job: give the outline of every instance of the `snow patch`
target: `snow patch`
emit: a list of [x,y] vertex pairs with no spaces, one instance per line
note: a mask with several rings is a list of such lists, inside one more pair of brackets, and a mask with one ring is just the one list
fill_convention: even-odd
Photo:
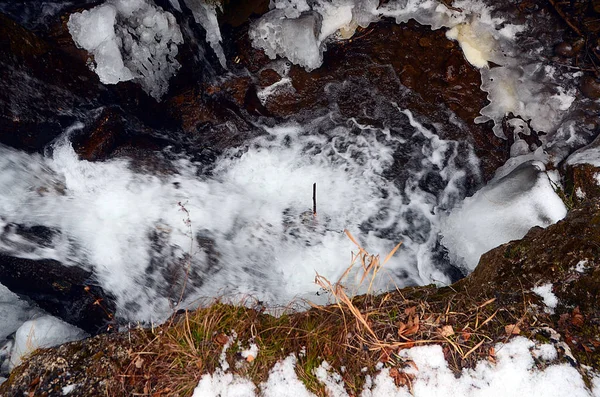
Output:
[[70,384],[72,385],[69,385],[62,387],[61,391],[62,393],[62,395],[68,395],[76,389],[79,385],[75,384]]
[[552,283],[545,283],[547,284],[540,285],[533,288],[532,291],[542,298],[549,312],[553,313],[558,303],[558,299],[552,291]]
[[[400,359],[415,363],[401,370],[414,376],[411,391],[405,386],[396,386],[389,372],[389,368],[384,368],[373,378],[365,374],[365,385],[360,397],[413,397],[497,396],[542,395],[548,397],[589,397],[600,389],[600,379],[597,374],[592,373],[592,390],[587,388],[579,372],[570,365],[555,363],[558,358],[557,350],[551,345],[537,345],[532,341],[522,337],[517,337],[507,343],[500,343],[495,346],[496,356],[496,364],[485,360],[479,361],[473,369],[464,369],[458,377],[454,375],[444,357],[442,347],[438,345],[423,346],[402,350],[398,353]],[[297,397],[309,397],[313,396],[297,378],[295,368],[297,361],[293,354],[275,365],[271,370],[267,381],[259,385],[260,393],[249,380],[219,370],[213,375],[204,375],[194,393],[194,397],[230,396]],[[332,397],[348,397],[341,376],[325,361],[314,371],[318,380]],[[547,366],[541,369],[537,367],[534,358],[546,361]]]
[[249,348],[241,351],[241,356],[248,360],[251,356],[253,361],[258,355],[259,351],[258,347],[255,343],[251,343],[253,344],[250,344]]
[[580,261],[576,264],[575,271],[580,273],[584,273],[588,268],[587,263],[588,265],[588,260],[586,259]]

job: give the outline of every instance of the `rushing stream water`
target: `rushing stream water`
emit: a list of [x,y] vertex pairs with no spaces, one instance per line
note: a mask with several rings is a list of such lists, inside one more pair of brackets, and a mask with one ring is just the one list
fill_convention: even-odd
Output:
[[[485,188],[480,164],[470,141],[441,138],[442,127],[382,97],[377,107],[387,120],[374,120],[373,125],[341,115],[334,101],[311,116],[282,119],[255,116],[250,122],[258,133],[219,154],[214,161],[200,162],[170,146],[152,154],[161,163],[152,167],[121,156],[94,163],[80,158],[71,142],[91,120],[76,121],[40,153],[30,153],[0,144],[0,254],[21,258],[52,260],[91,271],[95,282],[115,297],[118,321],[162,322],[177,308],[197,306],[204,298],[221,297],[238,301],[250,297],[274,307],[302,299],[325,304],[330,298],[314,281],[317,274],[335,282],[345,275],[356,247],[346,230],[369,252],[383,257],[401,242],[400,248],[379,273],[371,290],[378,291],[432,283],[447,285],[472,271],[482,253],[508,240],[522,237],[532,225],[546,226],[560,220],[567,211],[553,189],[561,182],[556,171],[546,172],[546,165],[559,162],[589,139],[574,132],[573,110],[581,108],[570,80],[578,77],[575,71],[560,73],[538,60],[531,41],[516,39],[531,26],[511,24],[490,14],[491,9],[479,1],[456,1],[454,10],[434,2],[412,1],[390,2],[378,8],[375,1],[339,1],[328,2],[274,1],[273,10],[249,25],[250,40],[272,58],[283,57],[310,70],[319,68],[332,37],[348,39],[358,29],[387,16],[401,23],[414,19],[435,29],[449,28],[448,37],[458,41],[467,59],[481,70],[482,86],[490,101],[475,122],[488,122],[490,135],[503,136],[503,119],[513,130],[511,158]],[[77,45],[95,56],[93,68],[104,84],[133,80],[157,100],[167,93],[169,79],[181,67],[174,57],[184,39],[174,16],[149,2],[112,0],[72,17],[68,27]],[[0,326],[2,339],[38,311],[0,287],[0,311],[8,320]],[[196,21],[207,31],[206,38],[222,66],[227,66],[214,8],[185,0]],[[282,80],[258,91],[263,106],[269,97],[293,88],[289,64],[278,72]],[[366,292],[367,285],[359,285],[360,272],[355,268],[344,281],[350,293]],[[41,22],[63,9],[50,1],[37,20]],[[531,145],[524,140],[531,130],[547,132]],[[27,13],[21,22],[36,27],[36,20]],[[316,215],[313,211],[313,184],[316,188]],[[15,14],[14,6],[0,9]],[[181,12],[179,1],[169,3]],[[448,123],[461,124],[451,116]]]

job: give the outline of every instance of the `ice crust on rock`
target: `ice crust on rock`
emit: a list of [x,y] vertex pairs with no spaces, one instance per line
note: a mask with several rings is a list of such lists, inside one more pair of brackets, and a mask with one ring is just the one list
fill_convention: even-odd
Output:
[[304,67],[308,70],[314,70],[322,64],[322,50],[318,39],[321,29],[322,17],[317,13],[306,13],[296,18],[287,18],[284,10],[276,9],[263,16],[248,32],[254,46],[262,48],[270,59],[274,59],[278,56],[284,56],[293,63]]
[[119,82],[132,80],[140,84],[146,93],[158,100],[167,92],[169,80],[181,66],[175,58],[178,52],[177,45],[183,43],[183,37],[174,16],[147,0],[110,0],[103,4],[70,16],[68,24],[69,31],[77,46],[86,50],[95,58],[91,66],[104,84],[115,84]]
[[589,145],[585,147],[578,150],[568,157],[566,162],[570,165],[587,164],[591,165],[595,167],[600,167],[600,135]]
[[547,227],[566,216],[566,207],[554,190],[542,163],[538,161],[530,161],[518,165],[512,170],[507,169],[497,176],[486,186],[470,197],[465,199],[460,206],[452,210],[442,226],[442,243],[447,247],[452,258],[458,262],[462,260],[469,272],[475,269],[482,254],[506,242],[522,238],[532,226]]
[[[511,113],[529,123],[535,131],[549,133],[557,129],[575,99],[575,93],[565,90],[553,81],[553,68],[536,59],[535,54],[529,54],[519,48],[517,41],[518,34],[526,30],[528,26],[513,24],[501,17],[493,16],[491,8],[482,1],[463,0],[453,2],[453,10],[439,2],[431,0],[402,0],[390,1],[380,6],[378,1],[368,0],[320,0],[309,2],[302,0],[273,0],[271,4],[272,10],[253,23],[249,31],[253,46],[264,50],[266,55],[273,59],[280,56],[310,71],[320,67],[327,43],[335,38],[349,38],[358,26],[365,27],[383,17],[394,18],[397,23],[404,23],[412,19],[424,25],[430,25],[432,29],[449,28],[447,34],[448,38],[458,41],[468,61],[482,71],[482,90],[487,92],[490,103],[481,110],[481,116],[476,118],[476,123],[494,122],[493,132],[498,136],[505,138],[502,128],[502,119]],[[487,67],[490,61],[501,66],[491,69]]]
[[31,353],[38,348],[47,348],[59,345],[68,342],[82,339],[88,336],[84,331],[57,318],[49,315],[45,315],[26,322],[20,326],[15,335],[15,342],[11,353],[10,364],[11,369],[19,365],[24,357]]

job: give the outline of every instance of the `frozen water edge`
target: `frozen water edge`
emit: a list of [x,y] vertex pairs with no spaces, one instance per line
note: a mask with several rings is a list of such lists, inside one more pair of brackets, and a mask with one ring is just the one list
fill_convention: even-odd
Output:
[[[518,336],[507,344],[496,344],[496,364],[485,360],[481,361],[472,369],[464,369],[459,377],[455,377],[444,358],[441,346],[435,345],[416,347],[399,351],[400,358],[415,363],[399,370],[414,377],[411,391],[405,386],[396,386],[388,368],[383,369],[374,379],[367,378],[361,397],[413,396],[418,397],[441,396],[516,396],[525,395],[578,397],[597,395],[600,391],[595,385],[592,391],[587,388],[579,372],[570,365],[558,363],[556,347],[549,345],[535,346],[534,342]],[[249,397],[259,395],[266,397],[300,396],[305,397],[313,396],[298,378],[295,371],[296,359],[295,355],[290,355],[273,367],[266,382],[257,386],[247,379],[222,370],[203,376],[194,392],[194,397],[239,396]],[[344,388],[342,377],[324,361],[315,372],[317,378],[325,387],[329,396],[340,397],[349,396]],[[544,362],[545,366],[542,370],[535,365],[534,357]]]

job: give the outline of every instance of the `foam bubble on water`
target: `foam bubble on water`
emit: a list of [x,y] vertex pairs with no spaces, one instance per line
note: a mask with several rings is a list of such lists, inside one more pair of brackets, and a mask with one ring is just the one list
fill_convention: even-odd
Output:
[[[432,257],[437,240],[438,208],[450,208],[466,194],[467,173],[477,172],[476,163],[461,163],[458,143],[441,139],[417,122],[410,112],[402,111],[408,121],[400,133],[361,125],[352,120],[338,125],[327,116],[302,126],[291,124],[265,129],[267,134],[240,148],[230,150],[218,160],[210,177],[199,175],[197,167],[184,158],[173,163],[177,173],[154,175],[132,171],[126,160],[112,160],[100,163],[80,161],[66,139],[56,143],[51,158],[26,154],[0,146],[0,185],[7,194],[0,196],[0,218],[5,226],[0,232],[0,250],[19,256],[56,259],[64,263],[92,269],[101,285],[116,296],[120,317],[135,320],[164,319],[183,295],[185,306],[204,296],[237,296],[249,294],[270,304],[286,304],[296,296],[325,301],[327,297],[313,295],[320,290],[313,280],[317,272],[334,282],[344,273],[350,262],[350,251],[356,248],[342,231],[347,228],[368,251],[385,255],[401,240],[403,246],[381,272],[373,287],[379,289],[450,280],[444,269],[435,266]],[[42,246],[18,234],[13,225],[41,225],[56,231],[50,244]],[[393,153],[401,147],[410,157],[402,184],[391,182],[386,176],[395,161]],[[312,184],[318,183],[317,217],[312,215]],[[359,274],[350,274],[350,292],[365,292],[352,286]]]

